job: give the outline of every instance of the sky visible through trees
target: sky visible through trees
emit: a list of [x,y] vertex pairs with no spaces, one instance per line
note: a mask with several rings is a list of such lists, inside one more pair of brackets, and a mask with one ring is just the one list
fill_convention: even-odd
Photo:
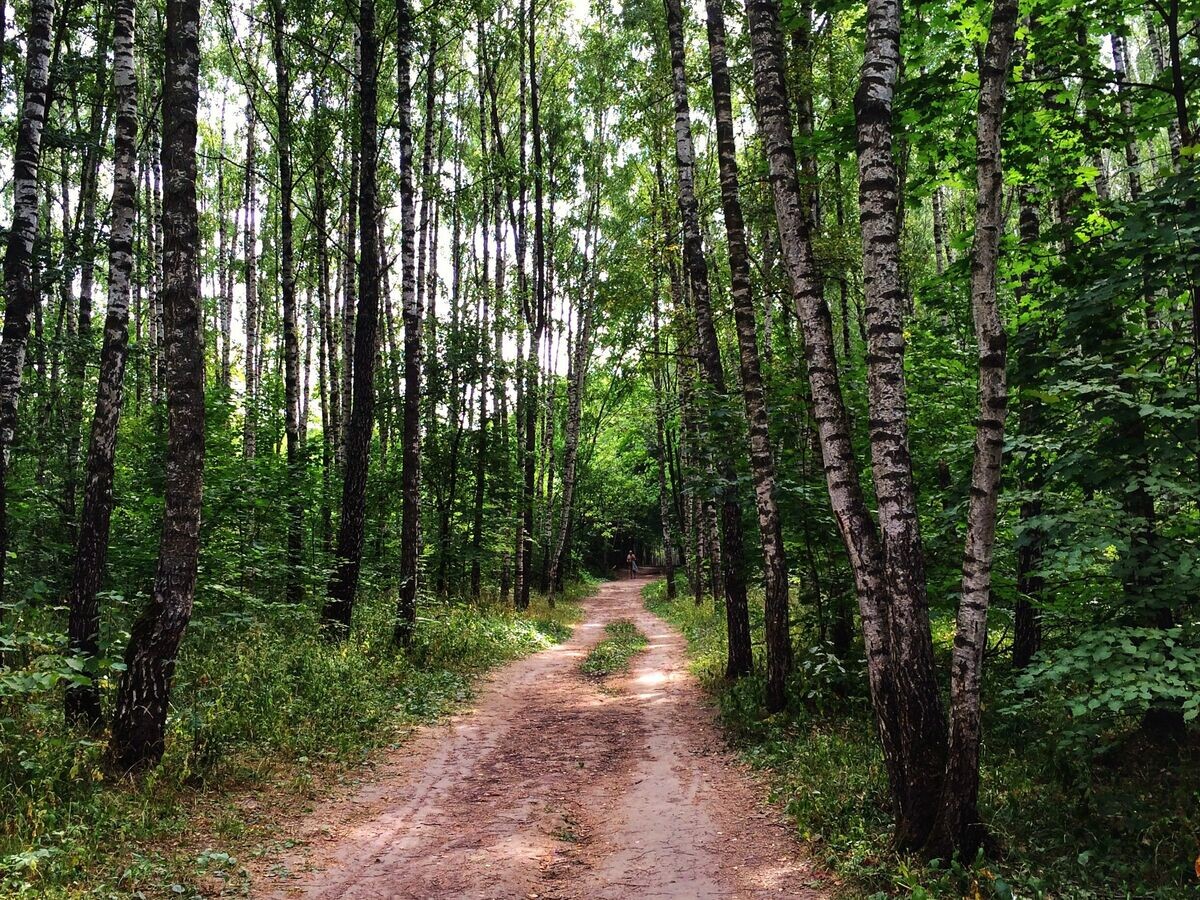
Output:
[[[979,2],[439,0],[0,0],[0,204],[4,243],[0,398],[0,801],[17,812],[0,832],[0,886],[69,884],[71,830],[102,815],[112,781],[201,777],[255,754],[306,760],[324,738],[346,753],[378,743],[385,700],[531,651],[567,619],[585,583],[621,570],[631,552],[659,576],[648,602],[686,632],[732,735],[797,792],[817,787],[794,780],[830,734],[842,734],[839,774],[868,780],[863,803],[789,805],[799,826],[856,885],[902,889],[906,858],[944,889],[1071,896],[1104,882],[1141,897],[1195,889],[1200,773],[1200,206],[1195,169],[1200,8],[1188,0]],[[1061,837],[1033,839],[1051,797],[1067,837],[1109,811],[1098,871]],[[1166,856],[1150,866],[1132,834],[1161,833]],[[236,674],[258,715],[228,713]],[[889,861],[860,862],[854,840],[888,846]],[[337,690],[364,704],[338,717]],[[980,867],[1008,857],[1008,876]],[[321,738],[321,716],[344,720]]]

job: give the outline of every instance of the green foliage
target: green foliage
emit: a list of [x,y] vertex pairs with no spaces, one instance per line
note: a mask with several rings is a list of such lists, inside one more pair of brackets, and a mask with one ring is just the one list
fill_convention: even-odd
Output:
[[[161,769],[137,786],[109,784],[101,761],[105,742],[72,732],[62,725],[60,681],[71,673],[70,659],[51,653],[36,657],[27,674],[13,674],[0,681],[0,807],[6,811],[0,842],[0,891],[54,897],[81,881],[97,888],[119,878],[122,891],[161,884],[197,867],[175,858],[168,847],[195,831],[197,811],[248,786],[268,782],[309,786],[324,771],[354,765],[373,749],[399,743],[414,724],[438,719],[470,695],[473,675],[566,638],[579,607],[573,602],[587,586],[574,585],[552,610],[541,599],[524,616],[498,605],[424,601],[411,655],[395,651],[387,640],[394,611],[392,598],[379,595],[364,601],[349,639],[334,646],[320,638],[314,609],[266,602],[245,613],[220,617],[220,627],[194,629],[177,672],[168,736],[168,754]],[[230,865],[223,850],[210,850],[199,869]],[[234,846],[237,832],[235,810],[223,826]]]
[[605,627],[607,637],[592,648],[580,665],[580,669],[583,674],[595,677],[602,677],[628,671],[631,658],[646,648],[648,641],[645,635],[639,631],[633,622],[621,619],[608,623]]
[[1048,738],[1057,741],[1060,748],[1095,753],[1099,743],[1128,731],[1130,722],[1135,726],[1150,709],[1178,710],[1184,722],[1194,721],[1200,713],[1200,642],[1180,627],[1165,629],[1126,627],[1109,627],[1086,630],[1074,641],[1044,652],[1015,682],[1015,700],[1009,711],[1017,717],[1029,712],[1031,706],[1059,704],[1064,714],[1055,733]]
[[[646,588],[648,606],[680,628],[687,637],[693,668],[717,698],[722,722],[746,761],[768,773],[771,797],[783,807],[821,862],[849,879],[848,895],[997,898],[1176,898],[1196,895],[1194,834],[1200,826],[1200,751],[1176,745],[1161,746],[1124,736],[1128,732],[1111,721],[1090,755],[1080,756],[1078,745],[1065,749],[1041,737],[1062,734],[1064,714],[1060,693],[1023,699],[1019,709],[1010,705],[1016,687],[1042,681],[1040,674],[991,673],[984,689],[985,727],[981,804],[991,835],[992,852],[967,864],[959,860],[924,862],[889,850],[892,821],[886,780],[870,707],[862,686],[865,675],[862,657],[821,665],[821,655],[799,651],[790,707],[782,714],[765,716],[763,664],[759,659],[755,676],[730,684],[721,677],[724,653],[724,611],[682,599],[667,604],[661,582]],[[947,619],[934,622],[939,654],[947,653],[953,630]],[[792,633],[799,648],[810,633],[802,626]],[[823,680],[842,666],[852,677]]]

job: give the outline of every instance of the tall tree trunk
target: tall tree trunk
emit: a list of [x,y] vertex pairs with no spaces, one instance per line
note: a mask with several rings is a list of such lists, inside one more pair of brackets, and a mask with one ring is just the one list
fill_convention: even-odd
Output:
[[[1153,17],[1148,17],[1145,23],[1148,37],[1148,45],[1153,63],[1154,74],[1157,79],[1167,71],[1167,61],[1158,27]],[[1182,153],[1182,138],[1178,118],[1172,116],[1167,124],[1168,144],[1174,170],[1179,170]]]
[[963,859],[972,859],[983,835],[977,808],[981,730],[981,691],[987,615],[991,594],[991,571],[1003,455],[1005,417],[1007,408],[1007,336],[1000,316],[997,292],[997,264],[1003,227],[1001,139],[1007,83],[1018,10],[1017,0],[995,0],[988,40],[980,68],[980,92],[977,121],[977,181],[975,233],[971,264],[971,296],[979,359],[979,416],[976,431],[961,592],[951,666],[949,730],[946,768],[939,813],[926,850],[945,859],[957,850]]
[[948,264],[953,262],[953,252],[948,243],[945,203],[946,190],[943,186],[939,185],[934,188],[932,199],[933,237],[934,241],[936,271],[938,275],[943,274]]
[[[1041,492],[1044,486],[1044,461],[1037,450],[1027,449],[1019,467],[1019,476],[1024,497],[1019,512],[1022,536],[1017,552],[1016,584],[1017,598],[1015,608],[1012,665],[1019,670],[1028,666],[1041,644],[1041,624],[1038,603],[1045,583],[1041,573],[1046,535],[1039,521],[1042,514]],[[1038,437],[1043,427],[1043,403],[1036,395],[1045,367],[1042,332],[1035,312],[1027,311],[1033,289],[1034,272],[1030,269],[1023,273],[1017,295],[1018,318],[1016,375],[1020,392],[1019,427],[1022,437],[1028,440]],[[1021,187],[1019,229],[1021,242],[1026,253],[1033,253],[1040,239],[1040,223],[1037,205],[1031,188]]]
[[[462,158],[462,122],[456,123],[452,152],[455,161],[452,194],[450,322],[446,340],[446,356],[450,369],[450,388],[447,400],[449,425],[452,431],[446,461],[449,470],[446,479],[445,498],[439,509],[438,534],[438,565],[435,589],[437,594],[444,596],[448,588],[449,566],[452,544],[451,526],[457,497],[461,444],[464,428],[464,407],[467,403],[457,350],[462,346],[462,279],[463,257],[461,200],[463,187]],[[463,109],[463,93],[460,87],[455,109]]]
[[[410,69],[414,34],[411,0],[398,0],[398,121],[400,142],[401,246],[401,263],[403,280],[402,311],[404,326],[404,374],[405,394],[403,411],[400,560],[400,589],[393,643],[402,647],[409,647],[415,626],[420,534],[420,391],[422,356],[422,309],[418,293],[415,252],[416,235],[411,114],[412,98]],[[429,64],[433,66],[436,48],[432,43]],[[431,152],[428,131],[425,150]],[[427,98],[427,111],[433,101]],[[427,119],[427,130],[433,124]]]
[[[715,404],[725,404],[728,397],[711,306],[707,264],[704,255],[698,206],[694,189],[695,167],[686,75],[682,9],[679,0],[664,0],[670,45],[675,113],[675,141],[680,215],[683,223],[684,263],[696,321],[700,369]],[[735,678],[748,674],[753,666],[743,556],[744,552],[741,513],[737,500],[736,477],[727,427],[711,428],[710,443],[721,485],[720,496],[722,534],[720,552],[722,580],[724,584],[728,638],[727,678]]]
[[522,451],[523,488],[518,531],[517,553],[519,561],[515,603],[519,610],[529,606],[532,575],[534,493],[537,456],[536,444],[539,380],[539,354],[546,327],[544,200],[543,139],[540,118],[539,78],[536,51],[536,0],[529,0],[527,23],[529,109],[533,154],[534,199],[533,286],[532,297],[521,291],[522,301],[526,305],[525,316],[531,331],[529,352],[526,362],[526,382],[524,408],[524,436]]
[[199,273],[200,237],[197,212],[196,151],[200,56],[200,3],[196,0],[167,0],[163,112],[164,215],[164,311],[168,431],[166,495],[159,560],[151,602],[134,625],[125,657],[126,669],[121,678],[109,749],[111,763],[120,772],[139,771],[156,765],[163,755],[170,690],[178,648],[191,615],[198,563],[204,455],[204,371]]
[[302,541],[304,489],[304,465],[302,439],[300,431],[300,405],[299,342],[297,313],[292,204],[294,184],[292,161],[290,96],[291,84],[289,64],[285,51],[285,0],[273,0],[273,50],[276,79],[277,151],[280,180],[280,239],[283,322],[286,450],[289,482],[287,518],[287,574],[286,599],[296,604],[303,599],[303,550]]
[[888,585],[891,658],[897,691],[897,710],[905,751],[906,809],[896,831],[899,846],[922,845],[933,822],[944,760],[946,726],[936,680],[927,602],[924,562],[908,438],[908,414],[904,370],[905,341],[902,324],[906,305],[901,273],[899,219],[900,205],[899,182],[893,150],[893,102],[899,75],[900,0],[869,0],[864,58],[855,106],[859,177],[859,200],[864,269],[871,454],[886,581]]
[[90,111],[89,145],[85,153],[80,173],[79,200],[80,211],[77,220],[77,238],[74,243],[80,252],[80,289],[76,319],[74,325],[75,340],[69,351],[66,468],[63,496],[63,512],[70,532],[75,536],[79,462],[87,362],[91,354],[92,312],[95,275],[97,199],[102,148],[107,139],[109,111],[104,101],[108,98],[107,53],[107,16],[100,21],[94,75],[96,83]]
[[229,233],[226,204],[226,107],[223,99],[222,104],[217,184],[218,298],[219,385],[227,395],[231,386],[231,350],[232,296],[230,288],[230,260]]
[[42,151],[42,137],[50,99],[48,91],[51,48],[51,33],[55,12],[55,0],[33,0],[26,40],[26,62],[21,113],[13,161],[13,216],[7,239],[4,266],[5,313],[0,348],[0,602],[4,596],[9,537],[7,514],[8,470],[17,425],[19,395],[32,317],[39,302],[33,279],[33,251],[39,223],[38,182]]
[[0,0],[0,103],[4,98],[3,78],[4,74],[4,63],[6,58],[7,34],[7,0]]
[[[582,299],[582,308],[579,313],[579,325],[572,351],[568,389],[562,485],[563,492],[561,522],[555,542],[546,587],[551,604],[562,574],[565,559],[568,552],[577,476],[578,449],[584,392],[591,352],[591,337],[594,303],[594,276],[593,271],[594,237],[599,211],[600,178],[602,173],[596,172],[584,233],[583,271],[580,280],[580,295]],[[601,144],[602,138],[597,128],[592,142],[596,145]]]
[[696,430],[693,409],[693,371],[688,350],[696,332],[690,325],[677,255],[669,249],[676,245],[666,194],[666,182],[661,161],[662,154],[656,145],[655,174],[661,221],[661,236],[673,312],[673,322],[679,323],[674,356],[676,367],[676,390],[680,413],[680,432],[677,465],[673,469],[672,481],[677,493],[678,518],[682,535],[681,546],[686,545],[683,563],[695,605],[701,605],[703,592],[701,576],[701,531],[698,524],[698,499],[695,491],[691,443]]
[[[470,580],[472,599],[478,601],[482,593],[482,568],[484,513],[486,494],[488,443],[488,409],[487,402],[489,373],[489,340],[490,246],[489,236],[492,195],[485,189],[480,192],[480,225],[482,249],[482,265],[478,282],[480,309],[478,324],[478,430],[477,434]],[[477,22],[476,38],[480,153],[483,169],[489,171],[491,159],[489,155],[484,57],[487,52],[483,14]]]
[[[326,393],[322,400],[323,412],[328,418],[322,440],[329,445],[335,464],[340,444],[342,408],[340,402],[339,354],[335,325],[335,316],[329,282],[330,274],[328,212],[326,188],[326,156],[321,151],[316,162],[314,175],[315,227],[317,235],[318,293],[320,342],[319,361],[323,358],[326,372]],[[328,498],[323,498],[323,510],[328,512]]]
[[[358,206],[362,195],[360,180],[366,159],[360,143],[350,148],[351,166],[349,191],[345,200],[346,207],[343,257],[340,269],[345,273],[342,279],[341,364],[340,403],[342,428],[338,443],[338,465],[345,472],[353,405],[357,334],[356,329],[356,307],[358,294],[355,271],[361,272],[361,260],[355,252],[366,246],[357,235]],[[363,48],[361,32],[356,31],[355,76],[361,85]],[[358,113],[362,115],[360,94]]]
[[[430,251],[431,232],[435,230],[433,211],[436,201],[433,179],[435,147],[438,125],[436,114],[437,101],[436,84],[436,34],[431,34],[425,74],[424,91],[424,116],[420,178],[421,202],[417,229],[418,241],[415,264],[415,302],[426,311],[422,321],[430,351],[428,357],[422,359],[422,365],[433,365],[436,361],[436,333],[435,298],[436,276],[429,277],[427,267],[436,268],[436,253]],[[425,440],[432,447],[436,428],[437,398],[431,395],[425,399]],[[436,387],[435,379],[427,373],[427,385]]]
[[1134,111],[1128,83],[1128,62],[1129,58],[1125,36],[1115,32],[1111,37],[1111,43],[1115,78],[1117,85],[1122,124],[1125,131],[1125,149],[1126,173],[1130,199],[1136,201],[1141,195],[1140,157],[1136,141],[1133,136]]
[[667,473],[669,462],[669,450],[666,439],[665,406],[662,366],[663,345],[660,336],[660,313],[658,293],[654,292],[652,296],[652,344],[653,360],[652,379],[655,397],[656,440],[656,456],[660,522],[664,552],[664,569],[667,601],[675,600],[677,593],[674,557],[677,543],[672,525],[671,504],[668,490]]
[[778,712],[786,706],[786,680],[793,666],[790,634],[788,572],[779,511],[775,496],[775,468],[769,432],[768,413],[760,364],[754,302],[741,201],[730,82],[726,53],[726,33],[721,0],[707,0],[706,8],[721,193],[731,273],[731,292],[740,356],[740,373],[749,434],[750,462],[754,484],[764,571],[765,636],[767,664],[767,711]]
[[336,554],[336,568],[330,580],[323,616],[331,638],[342,638],[349,630],[358,584],[364,534],[366,490],[371,438],[374,419],[374,378],[379,298],[379,256],[377,250],[377,180],[378,130],[376,10],[374,0],[360,0],[358,24],[361,62],[358,77],[360,179],[359,184],[359,213],[361,236],[358,258],[358,307],[355,317],[352,399],[347,430],[341,518]]
[[245,310],[244,398],[243,457],[248,460],[253,459],[256,453],[257,415],[257,350],[259,339],[259,319],[257,273],[257,187],[255,167],[256,163],[256,121],[252,103],[247,106],[247,137],[245,179],[245,194],[246,208],[243,239]]
[[151,289],[149,299],[150,338],[149,361],[151,402],[157,407],[161,404],[163,387],[162,357],[163,345],[162,294],[164,282],[163,267],[163,243],[161,150],[158,118],[152,117],[150,121],[150,156],[149,163],[150,189],[147,200],[150,209],[151,229]]
[[[752,47],[756,104],[759,126],[768,161],[783,257],[789,275],[796,314],[804,333],[805,356],[831,506],[848,554],[861,615],[871,695],[898,820],[906,819],[913,798],[906,781],[908,751],[899,727],[888,636],[888,601],[879,536],[866,505],[851,442],[850,424],[839,381],[831,315],[822,292],[798,177],[791,119],[786,100],[779,0],[746,0]],[[919,843],[922,835],[905,835],[910,844]]]
[[117,107],[109,253],[108,301],[94,417],[86,466],[83,504],[69,598],[68,642],[71,651],[85,658],[85,673],[92,679],[88,684],[70,686],[65,696],[66,721],[96,729],[101,725],[102,717],[95,661],[99,653],[100,620],[97,596],[104,574],[113,501],[112,494],[115,452],[128,347],[128,326],[133,260],[133,227],[136,210],[137,75],[134,54],[135,0],[117,0],[114,11],[114,82]]

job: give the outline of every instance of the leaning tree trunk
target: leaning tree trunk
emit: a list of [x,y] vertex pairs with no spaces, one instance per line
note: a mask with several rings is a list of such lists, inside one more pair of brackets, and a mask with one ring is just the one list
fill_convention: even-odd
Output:
[[358,258],[358,307],[355,317],[353,369],[353,390],[347,433],[340,527],[336,551],[336,567],[331,579],[323,615],[331,638],[340,639],[349,631],[358,584],[364,535],[366,490],[375,397],[374,382],[380,282],[377,231],[377,158],[378,154],[377,45],[374,0],[361,0],[358,25],[361,61],[358,79],[361,171],[359,181],[359,213],[361,236]]
[[[416,283],[416,234],[411,115],[412,97],[410,76],[413,36],[413,14],[410,0],[399,0],[397,11],[399,32],[398,77],[398,119],[400,142],[400,183],[402,232],[401,263],[403,280],[402,311],[404,327],[404,378],[405,388],[402,443],[402,516],[400,542],[400,587],[394,641],[399,646],[408,647],[415,625],[419,555],[420,425],[420,390],[422,355],[422,309]],[[435,57],[431,51],[430,66]]]
[[895,836],[899,847],[923,845],[936,814],[945,753],[946,724],[937,685],[927,601],[925,570],[908,436],[908,413],[904,369],[905,340],[903,326],[905,307],[901,270],[899,221],[900,199],[897,167],[893,151],[893,106],[900,66],[900,0],[868,0],[865,50],[855,108],[859,177],[859,196],[867,340],[868,398],[871,422],[870,446],[889,602],[888,615],[892,662],[897,692],[897,713],[905,759],[905,805]]
[[101,725],[102,716],[95,661],[99,653],[100,619],[97,598],[105,568],[113,500],[114,461],[128,347],[128,327],[133,261],[133,229],[136,210],[137,77],[134,54],[135,0],[118,0],[114,10],[114,81],[117,106],[114,161],[114,183],[110,217],[108,302],[91,439],[87,457],[83,502],[69,599],[68,643],[71,651],[83,657],[90,683],[69,687],[65,696],[66,721],[96,729]]
[[775,470],[768,424],[768,413],[759,356],[754,302],[743,214],[739,193],[739,179],[729,72],[727,64],[724,15],[720,0],[707,0],[706,8],[722,204],[728,244],[732,298],[740,356],[740,372],[749,433],[750,455],[765,575],[765,635],[767,666],[767,711],[778,712],[786,706],[786,680],[793,666],[788,607],[788,572],[779,511],[775,496]]
[[298,335],[292,204],[294,183],[292,162],[290,97],[291,89],[290,72],[284,46],[285,0],[273,0],[273,51],[276,80],[277,150],[280,180],[280,206],[281,278],[283,317],[286,449],[289,483],[287,517],[287,574],[286,599],[297,604],[303,597],[302,565],[303,561],[302,530],[303,526],[304,468],[300,413],[299,341]]
[[[711,305],[707,265],[704,255],[694,183],[694,152],[686,76],[682,10],[679,0],[664,0],[671,52],[675,114],[675,140],[678,177],[679,207],[683,224],[684,259],[696,322],[701,373],[712,395],[712,403],[722,404],[728,399]],[[753,665],[746,591],[741,513],[737,499],[736,476],[728,427],[711,428],[711,444],[721,485],[721,507],[722,545],[720,554],[726,604],[728,639],[727,677],[734,678],[749,674]]]
[[1003,225],[1001,138],[1007,84],[1018,9],[1017,0],[995,0],[988,40],[980,68],[980,92],[977,121],[977,187],[974,243],[971,264],[971,295],[979,358],[979,416],[976,431],[961,592],[951,666],[949,738],[940,810],[926,850],[946,860],[956,850],[962,859],[973,859],[982,837],[977,808],[981,730],[981,690],[987,616],[991,593],[991,571],[1000,484],[1007,402],[1007,337],[1000,315],[997,294],[997,264]]
[[39,223],[38,183],[42,151],[42,137],[50,98],[48,92],[52,25],[55,14],[55,0],[33,0],[26,39],[27,55],[23,89],[24,95],[13,161],[13,219],[8,233],[3,273],[5,308],[0,350],[0,602],[3,598],[9,540],[7,513],[7,478],[11,451],[17,427],[18,402],[26,352],[33,314],[39,300],[33,278],[33,251]]
[[163,113],[163,161],[165,178],[163,228],[164,245],[163,296],[167,406],[166,494],[159,560],[151,601],[134,625],[125,657],[126,669],[121,678],[109,749],[111,765],[120,772],[136,772],[155,766],[163,755],[170,690],[178,648],[191,615],[199,556],[204,454],[204,368],[199,271],[200,236],[197,211],[196,152],[200,57],[200,0],[167,0]]
[[840,386],[831,315],[824,298],[812,246],[805,206],[798,178],[792,123],[785,87],[779,0],[746,0],[752,47],[756,111],[768,162],[783,258],[789,275],[796,314],[803,331],[807,370],[830,502],[851,565],[861,617],[870,690],[892,794],[898,817],[904,817],[910,799],[905,787],[905,754],[895,712],[895,700],[887,628],[887,596],[879,537],[867,507],[852,446],[849,418]]

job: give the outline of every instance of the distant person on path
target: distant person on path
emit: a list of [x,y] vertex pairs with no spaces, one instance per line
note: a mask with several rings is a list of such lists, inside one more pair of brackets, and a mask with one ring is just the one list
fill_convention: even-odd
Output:
[[638,569],[636,555],[632,549],[627,553],[626,562],[628,567],[630,580],[634,578],[638,575]]

